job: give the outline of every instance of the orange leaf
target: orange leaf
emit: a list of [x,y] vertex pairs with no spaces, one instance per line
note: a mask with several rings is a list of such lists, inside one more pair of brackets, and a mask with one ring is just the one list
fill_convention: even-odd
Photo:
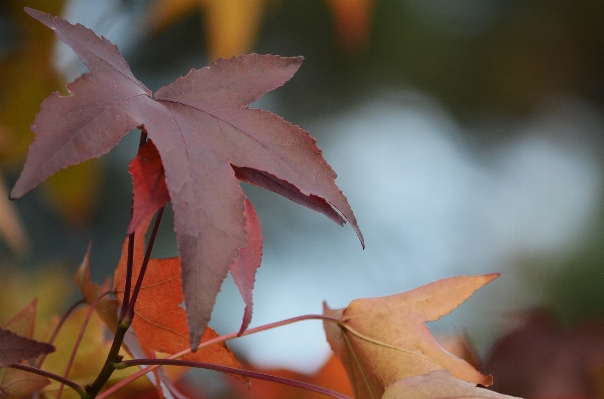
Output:
[[[147,357],[154,357],[154,351],[173,354],[189,348],[189,335],[185,310],[180,306],[184,300],[182,291],[180,262],[178,258],[151,259],[148,264],[143,283],[137,299],[132,327]],[[240,368],[240,364],[223,342],[203,348],[194,353],[183,356],[184,359],[218,364]],[[144,254],[144,238],[150,219],[140,224],[135,233],[133,283],[138,279]],[[122,302],[126,276],[128,239],[123,243],[123,252],[115,273],[114,284],[118,299]],[[202,337],[202,342],[215,338],[219,336],[215,331],[208,327]]]
[[[8,198],[8,191],[3,177],[0,173],[0,235],[15,253],[22,253],[29,245],[29,240],[24,228],[20,217],[15,206]],[[0,128],[0,136],[2,135],[2,131]]]
[[327,338],[332,348],[343,361],[354,387],[357,399],[372,398],[380,398],[384,393],[385,388],[399,380],[410,377],[425,374],[435,370],[446,369],[450,370],[454,377],[466,380],[475,384],[490,385],[493,378],[481,374],[468,363],[445,351],[423,323],[436,320],[449,313],[469,297],[478,289],[499,275],[492,274],[483,276],[475,276],[455,277],[438,281],[404,293],[384,297],[354,300],[346,309],[333,310],[324,305],[324,314],[339,318],[339,323],[324,322]]
[[[336,355],[332,355],[321,369],[314,375],[309,375],[300,373],[285,369],[260,369],[251,367],[250,369],[268,374],[303,382],[326,388],[343,394],[349,396],[353,396],[353,389],[347,376],[344,367]],[[249,390],[238,385],[233,388],[240,394],[238,397],[242,399],[279,399],[283,398],[294,399],[323,399],[328,397],[322,394],[286,385],[258,379],[253,381]]]
[[448,398],[498,399],[513,399],[514,397],[501,394],[478,387],[471,383],[451,377],[451,373],[446,370],[438,370],[425,375],[415,377],[411,377],[397,382],[389,387],[381,399],[425,399]]
[[372,10],[375,6],[374,4],[375,0],[326,0],[328,5],[332,12],[334,18],[336,42],[344,52],[351,54],[364,50],[369,45],[369,34]]

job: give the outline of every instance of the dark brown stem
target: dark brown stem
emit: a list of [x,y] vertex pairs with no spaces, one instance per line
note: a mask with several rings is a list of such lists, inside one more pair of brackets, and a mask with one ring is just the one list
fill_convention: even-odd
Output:
[[[126,277],[123,300],[122,306],[119,317],[120,322],[126,317],[127,311],[130,307],[130,298],[132,279],[133,259],[135,236],[134,230],[128,237],[128,249],[127,266]],[[139,143],[137,154],[140,150],[147,140],[147,133],[143,130],[141,130],[140,138]],[[131,212],[131,218],[133,213],[133,203],[132,201]]]
[[95,398],[111,376],[115,368],[113,367],[114,363],[118,358],[120,349],[126,333],[130,325],[123,322],[119,322],[113,342],[105,363],[101,371],[93,383],[85,387],[85,389],[90,398]]
[[128,235],[128,247],[127,266],[125,286],[122,305],[120,313],[118,320],[121,322],[126,316],[126,311],[129,306],[129,301],[131,289],[132,274],[133,266],[134,243],[135,241],[135,231]]
[[[131,324],[137,295],[140,288],[140,284],[144,275],[144,269],[141,269],[136,286],[131,297],[130,293],[131,289],[132,277],[134,258],[134,231],[129,236],[126,280],[123,301],[113,342],[104,365],[101,371],[93,383],[85,388],[88,397],[95,398],[103,387],[107,382],[115,369],[114,365],[117,359],[121,359],[119,354],[125,335]],[[155,236],[163,208],[162,208],[158,214],[151,239],[146,250],[149,254],[152,248]],[[148,137],[146,132],[141,129],[141,133],[138,150],[139,153],[141,148],[146,142]],[[131,218],[133,211],[133,203],[132,201]],[[148,260],[143,263],[145,267]]]
[[162,207],[158,212],[155,221],[154,225],[147,247],[145,255],[137,281],[133,291],[131,300],[129,304],[128,310],[126,313],[126,319],[123,320],[128,323],[131,323],[134,316],[134,308],[142,283],[150,258],[151,253],[157,233],[163,214],[165,207]]
[[147,134],[144,130],[141,130],[141,132],[139,144],[139,149],[146,143],[148,135]]

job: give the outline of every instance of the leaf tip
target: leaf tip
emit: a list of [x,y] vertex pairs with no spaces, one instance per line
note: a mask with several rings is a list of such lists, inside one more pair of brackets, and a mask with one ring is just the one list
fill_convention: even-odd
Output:
[[11,200],[15,200],[19,198],[24,194],[18,191],[20,190],[17,190],[17,186],[13,187],[8,196],[8,199]]
[[40,22],[40,18],[43,17],[50,17],[51,15],[33,8],[28,7],[24,7],[24,11],[33,18],[39,20]]

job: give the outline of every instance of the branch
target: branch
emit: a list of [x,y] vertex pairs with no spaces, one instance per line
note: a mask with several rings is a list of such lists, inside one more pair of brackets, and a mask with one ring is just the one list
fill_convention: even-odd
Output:
[[[119,317],[120,323],[127,314],[127,309],[129,309],[131,286],[133,265],[133,261],[134,243],[135,234],[133,231],[128,237],[128,245],[127,268],[125,285],[124,296],[120,313]],[[147,134],[145,130],[141,130],[138,149],[137,153],[138,153],[147,140]],[[133,213],[133,200],[132,198],[131,207],[131,218]]]
[[142,283],[154,244],[154,243],[162,217],[165,207],[160,208],[157,214],[152,232],[148,242],[147,247],[141,268],[137,280],[136,284],[133,291],[132,296],[128,305],[128,309],[125,313],[124,321],[130,325],[134,316],[134,308]]
[[161,366],[166,365],[190,367],[207,369],[239,375],[252,378],[260,379],[291,386],[316,392],[338,399],[352,399],[345,395],[319,386],[318,386],[268,374],[209,363],[175,359],[138,359],[134,360],[121,361],[113,366],[117,369],[122,369],[134,366],[147,365],[156,365]]

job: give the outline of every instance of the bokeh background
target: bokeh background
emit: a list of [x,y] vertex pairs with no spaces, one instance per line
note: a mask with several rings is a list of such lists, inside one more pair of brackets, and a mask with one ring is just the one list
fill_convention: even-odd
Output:
[[[345,307],[353,298],[392,294],[453,275],[499,272],[502,276],[432,328],[442,334],[466,332],[482,354],[505,331],[511,313],[537,305],[550,310],[565,324],[604,318],[603,140],[604,122],[604,2],[578,2],[376,0],[78,0],[66,1],[6,0],[0,4],[0,152],[4,191],[16,181],[33,135],[29,129],[42,100],[55,90],[66,94],[65,84],[87,71],[71,51],[57,43],[51,31],[21,11],[27,5],[85,25],[116,43],[136,76],[153,91],[216,58],[249,52],[305,56],[305,64],[290,82],[254,103],[311,132],[338,175],[337,183],[349,199],[367,241],[364,252],[350,226],[341,228],[322,216],[268,192],[244,186],[260,216],[265,240],[263,263],[256,280],[253,326],[301,314],[321,312],[323,299],[332,307]],[[1,272],[36,276],[57,272],[69,275],[79,264],[90,241],[93,278],[99,282],[114,272],[129,219],[131,185],[126,165],[135,154],[139,137],[133,132],[108,155],[62,172],[20,200],[10,203],[0,196]],[[256,365],[285,367],[312,373],[330,356],[320,322],[308,322],[236,341],[231,346]],[[222,333],[237,331],[244,308],[236,287],[228,280],[220,296],[211,324]],[[163,223],[156,256],[177,255],[170,216]],[[16,294],[4,285],[1,312],[8,312]],[[61,295],[55,295],[55,307],[65,306]],[[61,285],[60,294],[73,291]]]

